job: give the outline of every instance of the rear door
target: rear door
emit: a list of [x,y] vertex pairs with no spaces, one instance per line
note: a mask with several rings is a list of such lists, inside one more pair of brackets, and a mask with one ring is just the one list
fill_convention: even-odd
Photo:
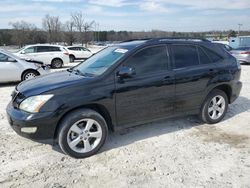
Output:
[[166,45],[162,45],[158,46],[154,46],[148,47],[137,52],[124,62],[117,70],[123,66],[131,68],[135,70],[135,75],[132,77],[120,80],[120,78],[116,76],[115,82],[116,90],[116,106],[117,122],[118,126],[130,126],[160,118],[166,117],[173,113],[174,91],[174,76],[173,71],[170,70],[169,61],[168,51]]
[[188,112],[192,110],[196,110],[199,109],[202,102],[204,98],[206,93],[206,89],[209,82],[212,78],[216,76],[217,72],[216,63],[214,63],[205,51],[203,47],[187,44],[172,44],[171,49],[172,59],[174,63],[175,81],[176,85],[175,94],[175,108],[176,112]]

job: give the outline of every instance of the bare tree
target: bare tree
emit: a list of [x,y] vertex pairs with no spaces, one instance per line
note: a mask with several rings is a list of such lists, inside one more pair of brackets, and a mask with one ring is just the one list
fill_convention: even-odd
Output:
[[80,41],[83,46],[84,42],[86,44],[88,41],[88,35],[87,37],[88,32],[92,29],[94,22],[94,21],[89,22],[85,22],[84,16],[83,16],[82,12],[77,12],[79,13],[75,13],[71,14],[72,19],[76,28],[79,33],[80,36],[79,37]]
[[11,25],[13,27],[12,42],[18,44],[19,47],[21,47],[31,42],[30,39],[32,38],[32,34],[34,34],[37,30],[36,26],[33,24],[28,23],[24,21],[20,21],[16,22],[10,22],[9,25]]
[[61,38],[61,29],[62,25],[58,16],[50,16],[48,13],[43,19],[43,27],[48,33],[48,41],[51,43],[60,42]]
[[69,20],[71,21],[67,21],[64,25],[65,32],[64,35],[65,42],[69,45],[72,45],[75,40],[75,33],[74,29],[75,25],[73,20]]

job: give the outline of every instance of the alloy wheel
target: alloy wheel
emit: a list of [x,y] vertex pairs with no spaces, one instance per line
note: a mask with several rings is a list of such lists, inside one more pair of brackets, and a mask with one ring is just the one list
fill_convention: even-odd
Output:
[[214,97],[213,97],[209,104],[208,109],[208,114],[211,119],[216,120],[220,118],[224,113],[226,105],[225,99],[222,96],[218,95]]
[[101,140],[102,136],[102,130],[100,124],[96,121],[92,119],[82,119],[73,124],[70,128],[67,135],[67,142],[70,148],[74,151],[78,153],[86,153],[91,151],[97,147]]

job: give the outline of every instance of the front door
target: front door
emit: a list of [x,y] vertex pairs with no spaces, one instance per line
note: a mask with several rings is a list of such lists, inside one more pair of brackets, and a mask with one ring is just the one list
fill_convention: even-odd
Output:
[[17,81],[21,80],[22,67],[21,66],[18,62],[9,61],[10,57],[2,53],[0,53],[0,82],[6,82]]
[[154,46],[145,48],[137,52],[128,59],[119,67],[117,71],[123,67],[128,67],[134,69],[135,74],[129,78],[119,78],[117,75],[115,80],[116,84],[116,103],[117,125],[121,127],[122,126],[130,126],[166,117],[173,113],[174,89],[175,89],[174,82],[174,73],[170,70],[168,50],[164,44],[159,46]]

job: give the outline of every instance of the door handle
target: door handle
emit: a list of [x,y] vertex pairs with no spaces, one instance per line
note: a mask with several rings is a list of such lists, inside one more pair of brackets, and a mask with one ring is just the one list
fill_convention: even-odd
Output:
[[209,69],[209,74],[213,74],[217,72],[215,69]]
[[163,81],[167,81],[172,77],[169,76],[167,76],[163,78]]

